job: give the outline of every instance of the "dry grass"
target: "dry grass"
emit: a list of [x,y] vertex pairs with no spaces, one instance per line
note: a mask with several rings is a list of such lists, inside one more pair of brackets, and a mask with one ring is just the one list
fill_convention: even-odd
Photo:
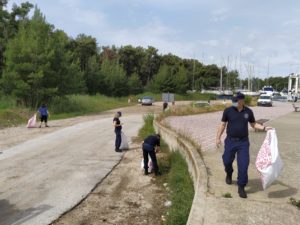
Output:
[[166,118],[166,117],[175,116],[179,116],[194,115],[198,114],[214,112],[219,111],[225,110],[224,109],[229,106],[228,105],[218,104],[219,105],[214,105],[206,107],[196,107],[191,105],[187,106],[176,106],[171,108],[165,112],[161,113],[157,118],[157,119],[159,122]]

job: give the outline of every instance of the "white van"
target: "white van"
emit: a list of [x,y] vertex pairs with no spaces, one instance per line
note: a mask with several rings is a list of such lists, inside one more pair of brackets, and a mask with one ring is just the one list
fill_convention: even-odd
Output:
[[266,94],[261,94],[263,95],[260,95],[258,100],[257,102],[257,106],[271,106],[273,105],[272,98],[270,95]]

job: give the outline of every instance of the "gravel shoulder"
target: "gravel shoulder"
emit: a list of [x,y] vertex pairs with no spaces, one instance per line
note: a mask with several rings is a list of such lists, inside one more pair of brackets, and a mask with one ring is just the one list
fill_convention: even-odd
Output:
[[[143,123],[143,114],[160,112],[162,108],[159,102],[151,107],[136,106],[112,110],[98,115],[87,116],[49,122],[50,128],[38,128],[28,129],[24,126],[9,128],[0,130],[1,149],[0,160],[0,225],[20,224],[37,225],[49,224],[86,198],[97,185],[102,182],[122,158],[122,154],[114,153],[114,135],[112,125],[112,117],[115,111],[123,111],[122,121],[124,125],[124,130],[129,140],[136,136]],[[102,201],[110,202],[120,201],[119,197],[124,199],[124,205],[131,207],[139,206],[137,210],[144,207],[144,214],[153,212],[148,209],[156,198],[150,193],[158,193],[159,191],[154,190],[155,186],[151,186],[150,181],[139,174],[140,162],[141,157],[136,149],[125,154],[122,165],[129,161],[129,168],[117,169],[113,174],[121,180],[116,180],[116,188],[114,192],[110,192],[111,186],[107,184],[107,194],[102,195],[106,198],[96,203],[102,206]],[[144,184],[152,187],[144,191],[145,201],[139,199],[138,190],[142,189]],[[134,219],[121,210],[119,220]],[[131,190],[132,197],[126,197],[130,190],[130,185],[135,188]],[[93,224],[103,224],[101,220],[95,219]],[[103,215],[107,215],[107,211],[103,211]],[[126,208],[121,205],[120,209]],[[107,180],[109,184],[113,181]],[[90,210],[95,206],[91,205]],[[112,212],[117,210],[112,208]],[[141,213],[137,211],[135,215]],[[111,218],[115,218],[112,213]],[[144,224],[144,220],[139,224]],[[128,224],[132,224],[129,220]]]
[[140,167],[142,158],[140,145],[134,144],[130,150],[125,153],[121,162],[105,179],[101,184],[97,186],[95,190],[82,202],[80,204],[57,220],[51,225],[110,225],[114,224],[139,225],[157,225],[161,224],[161,217],[164,211],[164,200],[166,196],[166,191],[153,183],[153,179],[155,179],[152,175],[148,176],[143,176],[143,171]]

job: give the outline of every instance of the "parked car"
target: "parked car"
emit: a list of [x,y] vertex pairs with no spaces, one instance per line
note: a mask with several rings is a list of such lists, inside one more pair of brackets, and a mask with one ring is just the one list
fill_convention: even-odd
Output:
[[262,94],[264,95],[260,95],[257,102],[257,106],[271,106],[273,105],[272,98],[270,95]]
[[154,102],[154,101],[153,97],[149,96],[144,96],[146,97],[143,97],[141,101],[141,105],[146,105],[151,106]]

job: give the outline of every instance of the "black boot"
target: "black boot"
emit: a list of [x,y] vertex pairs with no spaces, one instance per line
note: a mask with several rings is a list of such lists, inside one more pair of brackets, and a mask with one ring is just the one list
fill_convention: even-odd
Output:
[[226,180],[226,184],[231,185],[232,183],[232,174],[227,173],[226,178],[225,182]]
[[144,174],[144,175],[148,175],[149,174],[148,169],[145,169]]
[[243,198],[247,198],[247,193],[245,191],[244,186],[239,186],[238,191],[240,197]]
[[162,173],[158,170],[156,171],[155,172],[155,176],[160,176],[161,174]]

